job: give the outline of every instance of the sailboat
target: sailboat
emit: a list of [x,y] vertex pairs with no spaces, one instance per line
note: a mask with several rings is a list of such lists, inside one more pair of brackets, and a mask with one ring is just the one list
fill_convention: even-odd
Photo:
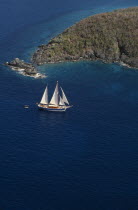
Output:
[[69,108],[73,106],[70,106],[67,98],[62,88],[60,86],[60,88],[62,95],[62,97],[59,92],[59,87],[58,80],[52,97],[49,103],[48,98],[48,86],[46,86],[46,87],[41,100],[39,104],[38,105],[39,109],[41,109],[49,111],[54,111],[58,112],[67,111],[65,110]]

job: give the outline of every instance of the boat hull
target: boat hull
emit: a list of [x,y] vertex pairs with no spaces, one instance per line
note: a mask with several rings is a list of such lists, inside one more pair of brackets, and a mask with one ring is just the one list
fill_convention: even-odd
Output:
[[52,107],[44,105],[38,104],[38,108],[41,110],[45,110],[51,112],[65,112],[66,110],[67,109],[71,107],[72,106],[66,106]]

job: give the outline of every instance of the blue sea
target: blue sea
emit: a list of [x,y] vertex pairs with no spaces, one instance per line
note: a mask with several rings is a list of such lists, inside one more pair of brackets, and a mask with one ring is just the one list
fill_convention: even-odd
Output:
[[[36,79],[24,76],[2,65],[4,62],[9,61],[17,57],[26,61],[30,60],[33,53],[39,45],[46,43],[52,38],[63,31],[67,28],[85,17],[99,13],[110,11],[119,8],[124,8],[137,5],[137,0],[117,0],[113,2],[109,0],[72,0],[68,1],[58,0],[53,0],[49,1],[43,0],[0,0],[0,119],[0,210],[138,210],[138,70],[132,69],[115,64],[104,64],[101,62],[84,62],[52,64],[46,65],[39,67],[39,71],[47,76],[43,79]],[[57,80],[63,88],[69,100],[73,107],[65,113],[50,113],[38,110],[36,104],[40,100],[46,85],[48,82],[50,95],[51,97]],[[29,109],[24,109],[25,104],[29,105]]]

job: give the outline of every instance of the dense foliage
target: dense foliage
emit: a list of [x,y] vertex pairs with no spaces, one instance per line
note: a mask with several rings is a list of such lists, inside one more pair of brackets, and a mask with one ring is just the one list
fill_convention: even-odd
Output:
[[42,45],[34,55],[33,60],[38,64],[42,64],[44,63],[76,60],[85,59],[93,60],[100,59],[109,62],[121,62],[121,61],[134,67],[138,67],[138,7],[133,7],[135,8],[122,9],[111,12],[91,16],[83,20],[64,31],[64,32],[53,39],[46,45]]

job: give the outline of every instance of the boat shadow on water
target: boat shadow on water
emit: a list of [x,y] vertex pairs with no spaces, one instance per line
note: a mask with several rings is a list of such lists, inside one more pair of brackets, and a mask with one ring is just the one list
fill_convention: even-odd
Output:
[[45,110],[38,110],[37,119],[41,125],[41,126],[45,126],[43,127],[47,126],[47,123],[51,128],[51,126],[53,127],[58,125],[62,123],[60,122],[64,123],[62,124],[67,123],[67,117],[68,119],[70,115],[70,111],[68,112],[49,112]]

